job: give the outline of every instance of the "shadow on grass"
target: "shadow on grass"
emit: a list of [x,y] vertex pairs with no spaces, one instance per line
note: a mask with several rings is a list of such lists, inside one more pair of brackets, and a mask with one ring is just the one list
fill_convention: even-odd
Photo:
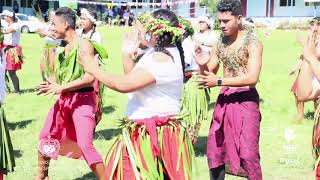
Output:
[[116,110],[115,107],[116,106],[105,106],[107,107],[103,107],[102,110],[103,114],[106,114],[114,112]]
[[25,89],[21,90],[21,94],[33,93],[37,91],[37,89],[35,88],[28,88],[30,89]]
[[207,136],[200,136],[200,138],[199,136],[195,145],[194,143],[194,148],[196,156],[199,157],[197,156],[202,156],[206,155],[207,147]]
[[210,102],[208,105],[208,110],[210,110],[214,108],[216,104],[216,102]]
[[13,150],[14,157],[17,158],[21,158],[22,157],[22,153],[24,153],[20,150]]
[[259,100],[260,103],[264,103],[264,101],[261,97]]
[[314,118],[314,113],[316,112],[312,111],[308,111],[308,112],[304,114],[305,119],[309,120],[313,120]]
[[75,180],[97,180],[96,176],[91,172],[89,173],[88,173],[84,175],[81,177],[74,179]]
[[8,122],[8,126],[9,130],[23,129],[27,127],[27,125],[29,125],[33,121],[35,120],[23,120],[25,121],[15,122],[14,123]]
[[121,128],[117,128],[119,129],[108,129],[97,131],[95,132],[94,139],[97,140],[110,140],[114,137],[120,134],[121,132]]

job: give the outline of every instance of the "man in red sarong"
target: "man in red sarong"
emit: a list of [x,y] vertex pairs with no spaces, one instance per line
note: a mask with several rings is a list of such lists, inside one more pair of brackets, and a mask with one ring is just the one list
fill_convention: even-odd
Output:
[[[259,96],[255,86],[258,81],[262,63],[262,45],[254,31],[254,27],[246,25],[242,23],[242,9],[241,2],[237,0],[221,0],[217,6],[219,24],[222,32],[222,36],[216,45],[212,49],[210,59],[203,55],[202,49],[197,50],[197,61],[199,65],[201,74],[198,79],[200,85],[207,87],[223,86],[216,104],[208,138],[207,153],[211,179],[224,179],[226,170],[230,174],[247,177],[253,180],[261,180],[262,176],[259,151],[259,133],[261,117],[259,109]],[[220,65],[223,65],[223,78],[218,77],[216,74]],[[240,173],[243,168],[244,172]]]

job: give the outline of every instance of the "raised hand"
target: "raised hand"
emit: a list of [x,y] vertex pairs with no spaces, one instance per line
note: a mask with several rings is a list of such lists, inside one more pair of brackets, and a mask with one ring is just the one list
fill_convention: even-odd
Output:
[[315,59],[317,59],[316,54],[316,45],[317,35],[317,31],[313,29],[309,32],[307,40],[304,46],[304,49],[303,54],[304,60],[308,61],[309,62]]
[[136,56],[138,54],[140,43],[139,32],[137,31],[134,31],[127,33],[124,35],[122,47],[122,51],[123,55],[128,56]]

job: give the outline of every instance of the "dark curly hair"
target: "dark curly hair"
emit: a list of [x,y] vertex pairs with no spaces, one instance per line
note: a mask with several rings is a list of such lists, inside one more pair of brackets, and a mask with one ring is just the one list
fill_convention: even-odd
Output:
[[232,15],[237,16],[242,15],[242,5],[240,0],[220,0],[217,6],[218,13],[219,12],[231,12]]

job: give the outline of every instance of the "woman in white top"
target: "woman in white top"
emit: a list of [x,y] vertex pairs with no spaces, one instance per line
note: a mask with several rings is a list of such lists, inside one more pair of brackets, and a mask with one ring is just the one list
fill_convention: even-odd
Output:
[[5,16],[5,20],[8,24],[8,26],[3,29],[4,37],[3,46],[3,52],[5,53],[6,63],[6,69],[9,73],[11,79],[13,83],[14,88],[14,92],[19,94],[20,92],[19,80],[16,74],[16,71],[21,69],[22,67],[23,59],[22,50],[19,44],[20,42],[20,35],[21,29],[18,23],[14,22],[16,21],[15,13],[7,10],[4,10],[1,14]]
[[[9,172],[13,172],[14,171],[15,163],[12,144],[6,119],[4,111],[3,105],[5,94],[5,76],[6,64],[5,55],[4,57],[1,51],[0,52],[0,135],[1,133],[0,140],[0,157],[1,161],[0,166],[0,180],[3,180],[5,174]],[[2,36],[2,34],[0,31],[0,36]],[[1,38],[0,40],[0,45],[1,43]],[[1,24],[0,22],[0,26],[1,28]]]
[[[85,70],[93,75],[101,82],[111,89],[124,93],[129,93],[126,113],[124,114],[129,118],[123,120],[123,133],[112,147],[107,156],[105,175],[106,179],[160,179],[162,176],[170,179],[191,179],[193,175],[194,165],[193,147],[185,128],[181,125],[181,121],[172,118],[180,113],[180,100],[183,83],[184,60],[183,51],[180,40],[182,37],[183,31],[178,27],[179,21],[174,13],[165,9],[161,9],[149,14],[143,15],[139,19],[143,25],[140,36],[149,48],[150,48],[137,63],[133,62],[135,51],[138,47],[140,42],[134,42],[124,41],[123,54],[124,71],[126,75],[115,75],[105,72],[92,60],[81,60]],[[135,41],[139,41],[137,36]]]
[[97,31],[96,30],[97,17],[96,13],[88,11],[87,9],[83,8],[81,9],[80,22],[80,29],[76,29],[78,30],[76,31],[79,36],[83,38],[89,39],[96,42],[101,45],[102,43],[102,39],[100,33]]

